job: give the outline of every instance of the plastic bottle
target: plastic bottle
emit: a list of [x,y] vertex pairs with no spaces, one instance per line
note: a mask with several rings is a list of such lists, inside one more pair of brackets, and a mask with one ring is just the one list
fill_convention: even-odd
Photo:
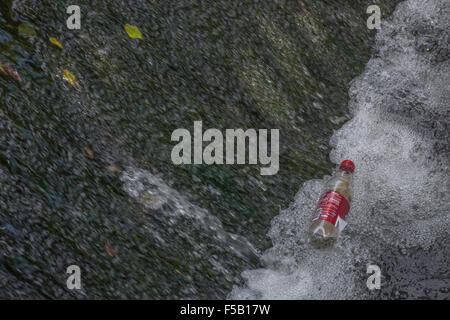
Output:
[[325,247],[330,245],[335,242],[340,232],[346,226],[345,217],[349,211],[352,194],[352,180],[355,167],[354,163],[349,160],[344,160],[337,170],[326,184],[325,190],[321,196],[315,211],[314,218],[310,230],[310,243],[316,247]]

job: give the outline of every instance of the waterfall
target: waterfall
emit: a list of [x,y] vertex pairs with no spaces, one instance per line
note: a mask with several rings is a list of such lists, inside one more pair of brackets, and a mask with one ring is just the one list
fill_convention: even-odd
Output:
[[[379,264],[383,275],[382,285],[390,288],[400,273],[410,274],[408,287],[419,286],[416,291],[434,289],[444,294],[449,281],[447,256],[450,225],[449,170],[449,73],[449,7],[445,0],[411,0],[400,3],[392,16],[382,22],[381,30],[377,33],[373,55],[362,74],[351,82],[349,107],[353,118],[335,132],[330,142],[333,149],[329,157],[336,165],[346,158],[355,161],[354,197],[347,220],[349,224],[334,248],[327,250],[314,250],[306,244],[307,232],[318,197],[326,179],[308,181],[302,185],[291,205],[273,219],[269,235],[274,245],[262,255],[263,268],[242,272],[245,284],[232,290],[229,297],[233,299],[354,299],[379,297],[376,292],[370,292],[366,286],[366,265]],[[431,262],[438,269],[440,284],[423,281],[428,275],[414,276],[414,270],[428,266],[426,259],[420,259],[421,252],[430,252],[437,259]],[[400,256],[416,255],[409,266],[401,262],[386,263],[390,258],[388,252],[395,252]],[[382,269],[389,264],[392,270]]]

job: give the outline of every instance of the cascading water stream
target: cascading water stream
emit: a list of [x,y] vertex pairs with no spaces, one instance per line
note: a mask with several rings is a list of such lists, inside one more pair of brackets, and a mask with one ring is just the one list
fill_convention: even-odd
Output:
[[366,286],[366,265],[379,264],[383,276],[381,297],[413,298],[428,297],[448,298],[450,276],[448,268],[450,215],[449,180],[449,76],[450,72],[449,53],[449,6],[444,0],[421,1],[411,0],[400,3],[391,18],[383,21],[381,30],[377,34],[375,51],[363,74],[353,81],[350,91],[350,108],[353,118],[334,134],[331,140],[333,148],[330,157],[335,164],[345,159],[352,159],[356,165],[352,208],[346,220],[349,224],[332,250],[314,250],[306,244],[307,232],[318,197],[326,179],[308,181],[300,188],[291,206],[274,219],[269,234],[274,246],[262,255],[265,268],[244,271],[245,285],[234,288],[229,297],[240,299],[302,299],[315,298],[334,299],[379,297],[379,291],[370,292]]

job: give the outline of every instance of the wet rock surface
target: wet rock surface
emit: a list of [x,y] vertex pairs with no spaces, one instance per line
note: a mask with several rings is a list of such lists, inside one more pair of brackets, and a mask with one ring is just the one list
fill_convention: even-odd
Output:
[[[0,298],[225,298],[234,285],[242,284],[241,272],[262,266],[257,254],[272,246],[267,234],[272,219],[282,207],[288,206],[302,182],[328,174],[333,164],[328,160],[331,133],[352,117],[347,107],[349,82],[362,72],[370,56],[373,33],[366,26],[368,1],[353,2],[345,1],[79,1],[82,11],[82,29],[70,31],[65,27],[67,0],[49,1],[17,0],[0,4],[0,59],[19,72],[22,82],[0,77]],[[205,128],[280,128],[280,172],[275,176],[260,176],[258,166],[174,166],[171,161],[171,133],[177,128],[191,129],[194,120],[202,120]],[[407,120],[407,127],[418,127],[426,138],[431,161],[444,163],[447,153],[448,113],[439,108],[430,109],[426,98],[416,91],[413,79],[409,77],[388,96],[399,95],[398,104],[386,103],[386,112]],[[448,64],[448,45],[445,41],[445,28],[416,19],[413,24],[403,23],[413,38],[408,45],[438,70]],[[447,295],[434,280],[446,276],[424,267],[426,254],[420,249],[411,257],[428,277],[417,290],[411,286],[414,276],[404,278],[377,297],[418,296],[422,288],[430,291],[428,297]],[[66,269],[72,263],[82,268],[83,289],[79,291],[68,291]],[[123,29],[126,24],[137,26],[142,33],[142,39],[131,39]],[[386,266],[408,263],[398,257],[395,248],[384,259]],[[399,1],[380,1],[382,14],[388,16]],[[300,272],[294,278],[284,277],[280,283],[309,281],[307,275]],[[63,69],[71,72],[79,83],[78,88],[63,79]],[[340,267],[343,271],[359,270],[357,262]],[[433,84],[445,79],[443,73],[435,72]],[[436,244],[432,252],[444,252],[449,248]],[[375,249],[360,259],[361,263],[378,253]],[[55,37],[63,46],[63,50],[50,42],[49,37]],[[445,96],[437,89],[435,96],[445,105]],[[357,290],[348,288],[348,297],[357,297]],[[385,50],[402,50],[390,44]],[[438,256],[437,265],[445,261],[444,256]],[[400,106],[410,104],[416,111]],[[394,208],[398,199],[388,203]],[[281,284],[279,294],[285,293]]]

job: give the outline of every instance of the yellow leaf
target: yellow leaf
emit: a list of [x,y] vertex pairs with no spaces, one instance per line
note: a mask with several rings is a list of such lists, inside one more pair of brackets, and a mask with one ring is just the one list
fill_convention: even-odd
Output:
[[72,84],[76,81],[76,77],[69,71],[66,69],[64,69],[63,72],[63,78],[67,81]]
[[137,38],[142,39],[142,35],[138,27],[127,24],[125,26],[125,30],[128,34],[130,38]]
[[50,42],[61,49],[63,49],[63,46],[59,41],[52,37],[50,37],[49,40]]
[[76,77],[69,71],[66,69],[64,69],[62,73],[63,77],[63,79],[67,81],[71,84],[77,87],[80,87],[80,85],[77,80],[76,82]]

